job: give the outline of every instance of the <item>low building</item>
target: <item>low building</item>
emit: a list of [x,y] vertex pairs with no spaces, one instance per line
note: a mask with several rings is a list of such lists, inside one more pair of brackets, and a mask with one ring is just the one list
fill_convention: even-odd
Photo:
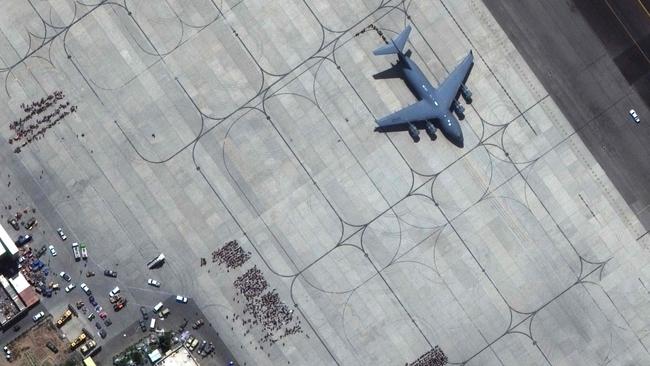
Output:
[[18,254],[18,249],[13,240],[9,235],[2,225],[0,225],[0,257],[7,254],[17,260]]
[[179,346],[178,348],[169,351],[156,363],[153,365],[160,366],[199,366],[198,362],[187,349],[183,346]]
[[21,272],[14,277],[9,279],[0,274],[0,286],[3,288],[0,291],[0,328],[5,328],[12,324],[12,320],[39,302],[39,298],[34,289],[28,282]]

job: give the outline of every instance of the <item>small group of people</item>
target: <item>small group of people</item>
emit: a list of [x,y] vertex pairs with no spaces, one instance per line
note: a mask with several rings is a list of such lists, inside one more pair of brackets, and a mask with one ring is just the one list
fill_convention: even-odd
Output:
[[426,353],[421,356],[415,361],[411,363],[405,366],[443,366],[447,364],[448,360],[447,356],[444,353],[439,346],[435,346],[435,347]]
[[236,240],[232,240],[227,243],[222,247],[212,253],[212,263],[217,262],[219,265],[224,264],[226,265],[227,269],[231,269],[237,268],[243,265],[251,257],[251,253],[243,250]]
[[[67,116],[73,113],[77,110],[77,106],[71,105],[69,101],[63,102],[64,95],[62,91],[55,91],[53,94],[27,105],[23,103],[21,107],[27,115],[17,120],[10,123],[10,129],[15,131],[15,136],[9,139],[9,143],[21,142],[23,143],[14,150],[16,153],[20,152],[20,148],[35,140],[42,138],[46,130],[52,127]],[[50,109],[55,106],[54,111],[45,115],[41,118],[31,119],[35,116],[38,116]]]
[[[261,326],[263,335],[260,341],[271,345],[289,335],[294,334],[301,333],[302,331],[299,319],[294,319],[293,312],[280,298],[275,289],[267,290],[269,286],[263,275],[262,271],[254,266],[236,279],[233,284],[239,294],[243,295],[245,302],[243,312],[241,319],[243,326],[248,326],[247,334],[251,332],[254,326],[258,325]],[[241,318],[235,314],[233,320]]]

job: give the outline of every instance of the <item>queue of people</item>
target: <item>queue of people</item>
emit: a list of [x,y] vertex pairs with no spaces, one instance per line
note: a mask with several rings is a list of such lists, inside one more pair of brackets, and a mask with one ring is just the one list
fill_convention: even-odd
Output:
[[421,356],[415,361],[409,364],[406,364],[406,366],[442,366],[447,364],[448,360],[447,356],[444,353],[439,346],[435,346],[435,347],[426,353]]
[[[63,100],[65,96],[62,91],[55,91],[55,92],[30,104],[21,104],[21,108],[27,114],[23,117],[10,123],[10,129],[15,132],[15,136],[9,139],[9,144],[21,144],[15,148],[14,152],[19,153],[23,147],[35,140],[42,138],[46,130],[52,127],[67,116],[73,113],[77,110],[77,106],[71,105],[69,101],[65,102]],[[55,108],[52,112],[46,113],[53,107]]]
[[220,265],[225,264],[228,269],[232,269],[237,268],[243,265],[251,257],[251,253],[246,251],[240,246],[236,240],[228,242],[222,247],[212,253],[212,263],[216,262]]

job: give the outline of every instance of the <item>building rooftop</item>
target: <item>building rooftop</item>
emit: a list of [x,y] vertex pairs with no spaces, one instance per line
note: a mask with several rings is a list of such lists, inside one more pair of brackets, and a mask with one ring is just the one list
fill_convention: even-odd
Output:
[[9,235],[2,225],[0,225],[0,241],[2,244],[0,247],[0,256],[6,253],[7,252],[9,252],[12,256],[18,253],[18,249],[15,244],[13,240]]
[[175,350],[170,352],[163,358],[158,362],[154,365],[159,366],[199,366],[199,364],[185,347],[181,346]]

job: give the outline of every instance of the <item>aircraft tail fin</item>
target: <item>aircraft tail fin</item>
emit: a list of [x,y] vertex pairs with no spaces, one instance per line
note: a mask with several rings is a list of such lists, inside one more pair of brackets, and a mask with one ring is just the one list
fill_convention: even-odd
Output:
[[401,54],[408,39],[411,30],[411,26],[409,24],[397,37],[391,40],[391,43],[379,47],[373,51],[374,55]]

